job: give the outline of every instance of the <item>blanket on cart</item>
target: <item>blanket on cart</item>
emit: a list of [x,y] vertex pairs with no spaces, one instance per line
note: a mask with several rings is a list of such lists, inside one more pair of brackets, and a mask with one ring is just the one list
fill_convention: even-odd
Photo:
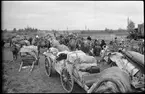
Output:
[[62,44],[57,45],[53,46],[58,49],[59,52],[65,51],[69,51],[69,49],[66,45]]
[[65,51],[59,52],[57,55],[57,60],[56,58],[57,61],[66,60],[68,63],[73,64],[74,64],[77,70],[79,71],[80,70],[84,72],[95,73],[97,73],[93,71],[95,71],[99,72],[99,68],[97,67],[97,63],[96,59],[92,56],[90,56],[86,54],[82,51],[80,50],[76,51],[71,51],[73,52]]
[[20,52],[22,56],[27,54],[24,53],[27,53],[34,57],[35,57],[36,61],[38,58],[38,50],[37,46],[31,45],[29,46],[23,46],[20,50]]
[[96,59],[92,56],[90,56],[84,53],[83,51],[79,50],[77,51],[73,51],[69,52],[71,51],[66,51],[58,52],[57,56],[59,61],[65,59],[70,62],[73,63],[78,64],[85,63],[89,64],[87,63],[91,64],[92,63],[97,63]]
[[84,63],[88,64],[97,63],[96,59],[92,56],[90,56],[79,50],[77,51],[75,51],[68,53],[67,58],[68,61],[74,63],[78,63],[76,64],[80,63],[78,64]]
[[52,47],[51,46],[47,52],[49,52],[56,56],[59,51],[57,48]]

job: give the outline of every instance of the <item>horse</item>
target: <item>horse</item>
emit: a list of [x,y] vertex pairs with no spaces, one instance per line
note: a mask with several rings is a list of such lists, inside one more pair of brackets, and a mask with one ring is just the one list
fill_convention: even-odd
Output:
[[32,44],[38,47],[38,51],[40,54],[40,48],[47,48],[48,49],[52,46],[50,40],[46,39],[41,37],[42,38],[37,38],[33,39]]
[[14,44],[11,45],[11,49],[13,56],[13,60],[17,60],[18,54],[21,47],[19,44],[12,43]]
[[76,48],[79,50],[81,50],[84,44],[83,41],[84,41],[83,38],[77,38],[76,43]]
[[73,38],[72,37],[69,41],[68,46],[70,49],[70,50],[75,51],[77,46],[75,45],[77,44],[75,39]]

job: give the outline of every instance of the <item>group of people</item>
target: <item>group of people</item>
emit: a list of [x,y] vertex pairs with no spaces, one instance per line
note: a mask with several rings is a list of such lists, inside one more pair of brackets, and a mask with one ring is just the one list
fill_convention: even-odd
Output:
[[68,46],[69,49],[73,51],[77,50],[81,50],[87,54],[94,56],[99,56],[102,49],[107,45],[105,41],[106,40],[100,40],[102,41],[95,39],[93,39],[89,36],[86,38],[76,36],[70,35],[72,36],[68,35],[70,36],[61,36],[59,39],[59,41],[60,43],[65,45]]
[[[33,46],[38,46],[38,51],[40,54],[40,48],[45,46],[49,49],[49,48],[53,46],[54,47],[56,47],[61,50],[59,51],[66,50],[74,51],[77,50],[81,50],[87,54],[93,56],[99,56],[101,51],[106,44],[104,40],[103,39],[100,43],[100,41],[96,39],[94,41],[89,35],[86,39],[82,37],[83,38],[81,38],[77,36],[72,35],[74,34],[71,35],[58,37],[49,37],[51,36],[45,37],[39,37],[37,34],[34,38],[30,37],[28,38],[24,37],[22,40],[18,40],[17,42],[17,38],[14,42],[13,40],[14,38],[12,39],[11,46],[12,50],[11,48],[14,57],[13,58],[17,59],[17,55],[21,47],[22,48],[24,46],[35,45]],[[20,35],[19,37],[21,37]]]
[[[18,36],[13,37],[10,42],[10,43],[12,50],[14,56],[16,56],[20,48],[24,46],[25,44],[25,46],[32,45],[38,46],[38,50],[40,53],[40,48],[43,47],[45,47],[49,49],[52,46],[56,46],[55,44],[59,43],[59,46],[57,45],[58,47],[63,48],[65,48],[71,50],[71,51],[80,50],[84,52],[89,55],[94,56],[100,56],[101,49],[102,51],[106,45],[110,47],[108,48],[112,51],[117,51],[118,49],[118,45],[120,45],[124,46],[124,41],[122,41],[121,45],[117,40],[117,36],[114,41],[110,41],[110,43],[109,44],[104,41],[106,40],[101,40],[101,41],[97,39],[92,39],[89,35],[87,38],[81,37],[76,34],[69,34],[65,35],[53,36],[54,37],[47,35],[49,36],[41,37],[37,35],[34,37],[29,37],[23,36],[23,39],[19,40],[22,36],[16,35]],[[53,44],[55,45],[52,45]]]

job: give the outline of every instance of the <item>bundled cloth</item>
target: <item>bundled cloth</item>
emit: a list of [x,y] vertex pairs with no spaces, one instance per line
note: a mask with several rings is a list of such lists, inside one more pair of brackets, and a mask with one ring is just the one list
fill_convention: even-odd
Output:
[[[56,56],[58,52],[59,52],[57,48],[51,47],[49,48],[49,52]],[[47,50],[47,52],[48,52],[48,51]]]
[[83,72],[97,73],[93,71],[95,70],[96,71],[97,70],[98,72],[97,63],[96,59],[92,56],[90,56],[84,53],[83,51],[79,50],[77,51],[71,51],[73,52],[66,51],[58,52],[57,57],[56,61],[57,59],[57,61],[66,60],[68,63],[73,64],[74,64],[74,65],[78,71],[81,70]]
[[37,46],[31,45],[29,46],[23,46],[20,50],[20,51],[22,54],[23,56],[24,53],[28,53],[34,57],[35,57],[36,61],[38,58],[38,50]]
[[69,48],[65,45],[58,43],[60,42],[54,39],[52,39],[51,43],[52,41],[52,46],[56,48],[60,51],[65,51],[65,50],[69,51]]
[[53,46],[56,47],[56,46],[60,45],[59,41],[58,41],[54,39],[51,40],[53,41],[51,41]]
[[12,42],[16,42],[20,41],[24,39],[22,36],[17,35],[16,37],[12,39]]
[[69,51],[69,48],[66,46],[62,44],[61,45],[57,45],[56,48],[60,51]]
[[[86,54],[82,51],[81,50],[75,51],[71,51],[73,52],[68,51],[64,50],[66,51],[58,52],[57,56],[60,57],[58,56],[62,56],[63,59],[63,57],[66,59],[68,59],[66,60],[72,63],[96,63],[96,59],[92,56],[90,56]],[[60,55],[62,54],[67,54],[65,55]],[[64,56],[65,56],[66,57],[64,57]]]
[[21,39],[15,38],[13,38],[12,41],[14,43],[19,43],[17,42],[21,41]]
[[24,40],[27,45],[28,45],[29,47],[30,43],[28,40]]
[[25,45],[29,46],[30,44],[31,43],[27,40],[23,40],[19,41],[19,43]]
[[[78,71],[92,73],[96,73],[100,72],[100,69],[97,65],[97,63],[87,64],[88,63],[84,63],[80,64],[77,64],[76,68]],[[81,73],[80,72],[80,74],[81,74]]]

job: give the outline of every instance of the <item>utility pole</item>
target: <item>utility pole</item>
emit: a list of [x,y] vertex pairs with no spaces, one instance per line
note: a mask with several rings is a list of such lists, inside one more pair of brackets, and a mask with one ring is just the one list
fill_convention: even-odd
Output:
[[68,31],[68,26],[67,28],[67,33]]
[[129,26],[130,21],[128,16],[127,23]]
[[129,29],[129,27],[128,27],[130,23],[129,16],[127,19],[127,29]]
[[87,26],[85,24],[85,30],[87,30]]

